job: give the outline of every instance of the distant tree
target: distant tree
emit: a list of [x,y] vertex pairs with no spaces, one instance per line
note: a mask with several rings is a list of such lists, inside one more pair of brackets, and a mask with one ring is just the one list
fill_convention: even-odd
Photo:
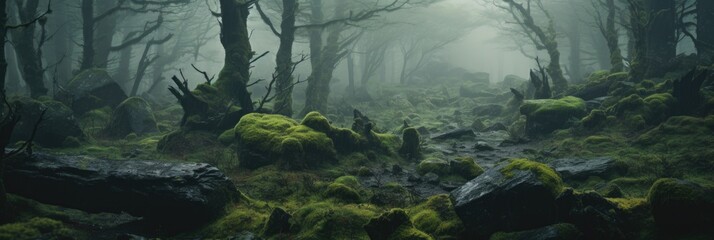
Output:
[[642,0],[627,0],[629,16],[629,28],[632,41],[629,51],[630,80],[636,82],[643,80],[646,74],[647,68],[647,57],[649,53],[647,50],[647,30],[651,24],[649,12],[645,11]]
[[[610,72],[620,72],[624,70],[624,64],[620,48],[619,41],[620,35],[616,26],[617,8],[614,0],[592,0],[593,7],[595,8],[595,22],[602,36],[606,41],[609,52],[609,58],[611,67]],[[606,14],[601,13],[602,9],[604,9]]]
[[[44,74],[45,70],[43,63],[42,49],[48,38],[47,32],[45,27],[47,22],[46,14],[51,12],[48,2],[48,10],[43,14],[38,14],[39,4],[40,0],[29,0],[27,1],[16,1],[17,6],[15,6],[17,19],[18,22],[23,23],[21,27],[14,27],[11,33],[13,45],[14,46],[17,58],[21,67],[22,76],[29,89],[31,97],[36,98],[46,95],[48,90],[44,83]],[[36,26],[40,27],[38,32]]]
[[660,77],[670,70],[671,61],[676,57],[676,49],[678,41],[676,34],[676,7],[675,0],[646,0],[644,6],[649,18],[649,24],[646,31],[647,57],[647,69],[645,77]]
[[[555,23],[553,18],[540,0],[526,0],[525,5],[514,0],[502,0],[507,5],[496,4],[496,6],[508,12],[517,25],[521,28],[523,32],[532,43],[539,50],[545,50],[548,54],[550,58],[550,62],[547,67],[547,73],[551,76],[553,84],[553,91],[558,92],[566,90],[568,86],[568,82],[565,78],[560,63],[560,52],[558,48],[557,35],[555,27]],[[547,25],[545,29],[537,24],[532,11],[532,5],[539,9],[545,17],[547,21]]]

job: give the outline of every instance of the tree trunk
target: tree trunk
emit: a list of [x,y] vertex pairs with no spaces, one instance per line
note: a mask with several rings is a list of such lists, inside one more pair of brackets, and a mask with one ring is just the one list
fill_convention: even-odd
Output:
[[571,23],[570,33],[568,37],[570,44],[569,69],[569,74],[572,81],[578,82],[582,80],[581,61],[581,35],[579,29],[579,21],[573,20]]
[[624,70],[624,65],[621,52],[619,45],[619,34],[615,24],[615,20],[617,9],[614,0],[607,0],[607,4],[608,14],[604,31],[605,39],[606,39],[610,54],[611,72],[620,72]]
[[283,0],[283,7],[280,40],[280,45],[276,57],[276,94],[274,105],[274,109],[275,113],[284,115],[290,117],[293,115],[292,102],[293,80],[292,71],[294,67],[294,63],[292,61],[292,56],[293,44],[295,40],[295,24],[298,5],[297,0]]
[[664,75],[668,70],[671,60],[675,58],[677,41],[676,36],[676,25],[675,0],[648,0],[645,6],[650,17],[646,36],[647,52],[647,71],[645,77],[659,77]]
[[[93,58],[95,67],[102,68],[107,68],[109,58],[110,50],[116,29],[117,23],[117,19],[116,14],[111,14],[95,23],[94,40],[94,58]],[[96,5],[96,12],[103,13],[115,7],[116,1],[105,1],[97,1],[99,5]]]
[[244,111],[253,112],[254,108],[250,93],[247,88],[250,76],[250,62],[254,54],[251,48],[247,26],[247,20],[249,13],[249,4],[243,4],[233,0],[220,0],[222,22],[220,39],[225,51],[225,62],[223,67],[215,84],[221,93],[237,102]]
[[354,62],[354,58],[352,53],[351,53],[347,55],[347,61],[348,79],[348,83],[347,94],[352,98],[355,94],[355,87]]
[[47,60],[46,64],[57,64],[53,70],[54,72],[56,70],[56,80],[60,83],[68,82],[72,77],[72,52],[74,45],[70,40],[72,39],[72,33],[75,26],[71,23],[70,19],[72,12],[65,3],[52,5],[53,9],[52,20],[48,22],[48,26],[49,32],[56,33],[52,40],[52,51],[47,52],[53,56],[47,56]]
[[[321,110],[322,105],[319,101],[318,90],[322,80],[322,70],[321,72],[323,39],[322,38],[323,28],[312,28],[308,30],[309,46],[310,50],[311,74],[307,79],[308,85],[306,91],[306,100],[305,105],[300,115],[303,116],[312,111],[317,110]],[[322,10],[322,0],[311,0],[310,6],[311,8],[311,23],[316,24],[323,22],[324,18],[324,14]]]
[[81,63],[80,70],[85,70],[94,67],[94,58],[95,54],[94,47],[94,7],[93,0],[82,0],[81,6],[82,24],[82,34],[83,38],[82,51],[82,59]]
[[708,0],[697,0],[697,29],[696,33],[697,37],[697,41],[695,43],[698,53],[699,57],[707,63],[710,63],[714,61],[714,31],[712,31],[714,28],[714,1]]
[[[5,40],[0,45],[0,94],[5,92],[5,86],[7,71],[8,64],[5,53]],[[0,0],[0,39],[6,39],[7,30],[4,26],[8,25],[7,24],[6,0]],[[2,175],[1,177],[2,169],[2,163],[0,163],[0,198],[4,198],[4,188],[1,187],[2,183]],[[4,199],[0,199],[0,204],[4,203]]]
[[[12,35],[19,63],[22,67],[21,72],[30,92],[31,98],[37,98],[46,95],[48,91],[44,84],[43,69],[42,65],[41,50],[37,48],[35,36],[35,25],[32,24],[16,30],[12,32]],[[18,6],[18,15],[21,22],[29,22],[33,20],[37,11],[39,3],[39,0],[32,0],[25,2],[25,6]]]
[[637,82],[642,81],[647,70],[647,57],[648,53],[647,48],[647,14],[645,11],[641,0],[631,0],[629,2],[628,9],[630,13],[630,21],[632,46],[630,48],[630,81]]
[[547,73],[551,76],[553,84],[553,89],[557,92],[562,92],[566,90],[568,86],[568,83],[563,74],[560,64],[560,53],[557,47],[557,43],[553,42],[546,45],[547,51],[550,58],[550,62],[547,67]]

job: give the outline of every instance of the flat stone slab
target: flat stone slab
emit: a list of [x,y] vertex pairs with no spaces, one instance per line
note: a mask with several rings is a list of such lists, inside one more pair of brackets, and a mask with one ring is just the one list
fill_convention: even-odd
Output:
[[82,156],[55,156],[38,153],[31,157],[24,155],[6,161],[5,182],[8,192],[34,199],[41,202],[92,212],[126,213],[139,217],[152,224],[163,229],[195,227],[224,214],[225,206],[240,197],[240,193],[229,179],[215,167],[201,163],[171,163],[155,161],[127,161],[98,159]]
[[612,174],[615,174],[624,171],[623,167],[617,163],[615,159],[608,157],[600,157],[596,158],[567,158],[557,159],[548,164],[559,173],[564,180],[581,180],[593,176],[606,177]]

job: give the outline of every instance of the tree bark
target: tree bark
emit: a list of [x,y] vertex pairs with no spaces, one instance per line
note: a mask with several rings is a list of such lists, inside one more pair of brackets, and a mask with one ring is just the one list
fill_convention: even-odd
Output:
[[[46,95],[48,90],[45,86],[44,81],[41,51],[36,44],[35,33],[36,27],[33,23],[29,25],[15,30],[12,33],[13,40],[18,59],[21,66],[21,70],[24,80],[28,87],[32,98],[37,98]],[[22,23],[32,21],[35,17],[39,4],[39,0],[29,0],[22,6],[17,6],[19,19]],[[45,41],[41,39],[40,41]]]
[[223,67],[215,84],[221,93],[237,102],[244,111],[253,112],[254,108],[250,93],[247,88],[250,76],[250,62],[254,54],[251,48],[247,26],[247,20],[249,13],[249,4],[241,4],[234,0],[220,0],[222,22],[220,39],[225,51],[225,62]]
[[697,30],[696,32],[697,36],[697,40],[695,43],[699,57],[709,63],[714,62],[714,31],[712,31],[714,28],[714,1],[708,0],[698,0],[696,8],[697,8]]
[[619,43],[619,33],[616,27],[615,19],[617,10],[614,0],[607,0],[606,6],[608,13],[604,29],[601,29],[606,40],[609,49],[610,55],[611,72],[620,72],[624,70],[624,65],[620,48]]
[[668,70],[671,60],[675,58],[677,41],[676,36],[676,15],[675,11],[676,7],[674,0],[648,0],[646,6],[648,12],[650,17],[647,32],[646,42],[647,46],[647,68],[646,77],[659,77],[664,75]]
[[283,0],[283,7],[280,38],[280,45],[276,57],[276,94],[273,110],[274,108],[275,113],[290,117],[293,115],[292,102],[293,81],[292,70],[294,68],[294,64],[292,60],[292,53],[296,30],[295,25],[298,6],[297,0]]
[[[5,86],[7,71],[8,64],[5,53],[5,40],[0,45],[0,93],[5,93]],[[7,14],[6,10],[7,2],[6,0],[0,0],[0,39],[6,39],[7,29],[5,26],[7,25]],[[1,187],[2,183],[2,175],[1,177],[2,169],[2,165],[0,165],[0,189],[0,193],[0,197],[4,197],[4,188]],[[4,199],[0,199],[0,204],[4,203]]]
[[628,8],[630,15],[630,25],[631,29],[632,45],[629,49],[630,53],[630,81],[637,82],[641,81],[645,76],[647,69],[647,57],[648,53],[647,48],[647,35],[648,15],[645,11],[642,0],[628,0]]
[[570,33],[568,37],[570,44],[569,69],[569,73],[571,80],[576,81],[581,81],[583,77],[581,67],[581,35],[579,29],[579,21],[573,20],[571,23],[571,28]]
[[[110,50],[116,29],[117,23],[117,19],[116,14],[111,14],[95,23],[94,40],[94,66],[100,68],[107,68],[109,58]],[[109,1],[104,0],[98,1],[98,5],[95,5],[97,13],[103,13],[115,7],[116,1]]]
[[93,0],[82,0],[81,4],[82,26],[83,41],[82,48],[82,59],[80,69],[80,71],[88,69],[94,67],[94,59],[95,55],[94,46],[94,7]]
[[[306,91],[306,100],[305,105],[300,115],[305,115],[311,111],[320,110],[321,106],[319,99],[317,90],[322,80],[322,73],[321,69],[322,59],[322,51],[323,43],[322,34],[324,30],[321,28],[312,28],[308,30],[309,46],[310,50],[311,74],[307,79],[308,85]],[[310,4],[311,12],[311,23],[316,24],[322,23],[324,20],[324,14],[322,10],[322,0],[311,0]]]

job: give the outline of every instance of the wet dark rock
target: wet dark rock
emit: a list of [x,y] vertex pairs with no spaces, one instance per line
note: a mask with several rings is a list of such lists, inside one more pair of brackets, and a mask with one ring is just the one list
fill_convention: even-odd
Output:
[[418,131],[420,135],[426,136],[430,135],[430,131],[425,127],[421,126],[417,128],[417,133]]
[[497,104],[490,104],[486,105],[481,105],[476,107],[472,110],[472,114],[476,115],[478,117],[490,116],[491,117],[496,117],[501,115],[504,109],[505,108],[501,105]]
[[506,166],[500,165],[488,170],[476,178],[451,192],[451,197],[454,203],[455,211],[462,221],[466,230],[464,235],[477,239],[485,238],[496,232],[503,231],[507,232],[527,230],[552,224],[556,222],[556,212],[555,197],[551,188],[541,181],[536,173],[529,171],[514,170],[509,178],[500,171]]
[[393,174],[401,174],[403,173],[403,169],[400,165],[396,164],[392,166],[392,170],[391,168]]
[[558,217],[560,221],[574,224],[589,239],[625,239],[623,232],[619,227],[623,221],[622,216],[616,204],[609,201],[595,192],[586,192],[582,193],[576,192],[572,189],[567,189],[560,194],[556,200],[558,208]]
[[566,223],[561,223],[559,224],[555,224],[536,229],[517,232],[505,233],[497,233],[491,236],[490,240],[573,240],[582,239],[582,234],[574,225]]
[[427,173],[422,176],[422,180],[425,182],[433,184],[437,184],[439,181],[439,177],[437,174],[430,172],[428,173]]
[[457,129],[445,132],[435,134],[431,136],[431,139],[439,140],[450,139],[455,139],[467,136],[470,137],[475,137],[475,133],[470,129],[464,128],[459,128],[461,129]]
[[492,125],[485,129],[483,130],[486,131],[505,131],[509,128],[502,123],[496,123]]
[[293,217],[281,208],[277,208],[273,209],[269,218],[265,225],[263,232],[263,235],[267,237],[272,236],[277,234],[288,233],[290,229],[290,219]]
[[125,100],[127,96],[123,90],[109,75],[104,69],[89,69],[80,73],[71,80],[64,88],[64,90],[57,93],[55,98],[69,106],[77,115],[82,114],[88,111],[106,106],[115,107]]
[[35,137],[34,142],[45,147],[64,147],[68,137],[72,137],[78,140],[84,138],[84,134],[73,114],[72,110],[60,102],[52,100],[44,101],[40,101],[25,97],[21,97],[12,100],[11,103],[17,108],[20,116],[20,120],[13,131],[11,141],[23,141],[29,138],[43,110],[46,110],[45,114],[39,128],[37,130]]
[[605,97],[600,97],[596,98],[586,101],[586,105],[587,109],[596,109],[601,107],[604,101],[605,101],[611,97],[608,96],[603,96]]
[[412,225],[408,215],[401,209],[394,209],[387,212],[376,218],[371,219],[364,227],[370,239],[375,240],[388,240],[394,234],[398,231],[398,229],[404,225]]
[[409,175],[407,180],[410,182],[421,182],[421,178],[417,175],[415,174],[411,174]]
[[143,217],[146,224],[169,232],[196,227],[224,214],[226,204],[238,199],[240,194],[231,181],[216,168],[207,164],[195,163],[170,163],[154,161],[126,161],[97,159],[80,156],[52,156],[38,153],[31,157],[24,155],[8,160],[5,172],[6,185],[8,192],[47,203],[91,212],[128,213],[134,216]]
[[451,191],[463,185],[465,183],[461,182],[445,181],[440,183],[440,187],[445,190],[447,191]]
[[121,103],[113,112],[110,120],[104,131],[107,136],[114,137],[124,137],[130,133],[143,134],[158,132],[157,124],[153,114],[153,111],[150,105],[143,99],[136,97],[132,97]]
[[480,132],[484,131],[487,127],[485,125],[482,121],[477,119],[478,120],[474,120],[474,121],[471,125],[472,130],[477,131],[475,132]]
[[474,149],[477,151],[491,151],[495,150],[495,148],[491,146],[487,143],[483,141],[479,141],[474,145]]
[[552,167],[561,175],[563,179],[581,180],[593,176],[606,177],[614,175],[614,174],[623,173],[625,169],[622,165],[617,163],[615,159],[608,157],[600,157],[589,159],[581,158],[567,158],[557,159],[548,164]]
[[118,240],[146,240],[147,238],[145,237],[133,234],[120,234],[115,238]]

